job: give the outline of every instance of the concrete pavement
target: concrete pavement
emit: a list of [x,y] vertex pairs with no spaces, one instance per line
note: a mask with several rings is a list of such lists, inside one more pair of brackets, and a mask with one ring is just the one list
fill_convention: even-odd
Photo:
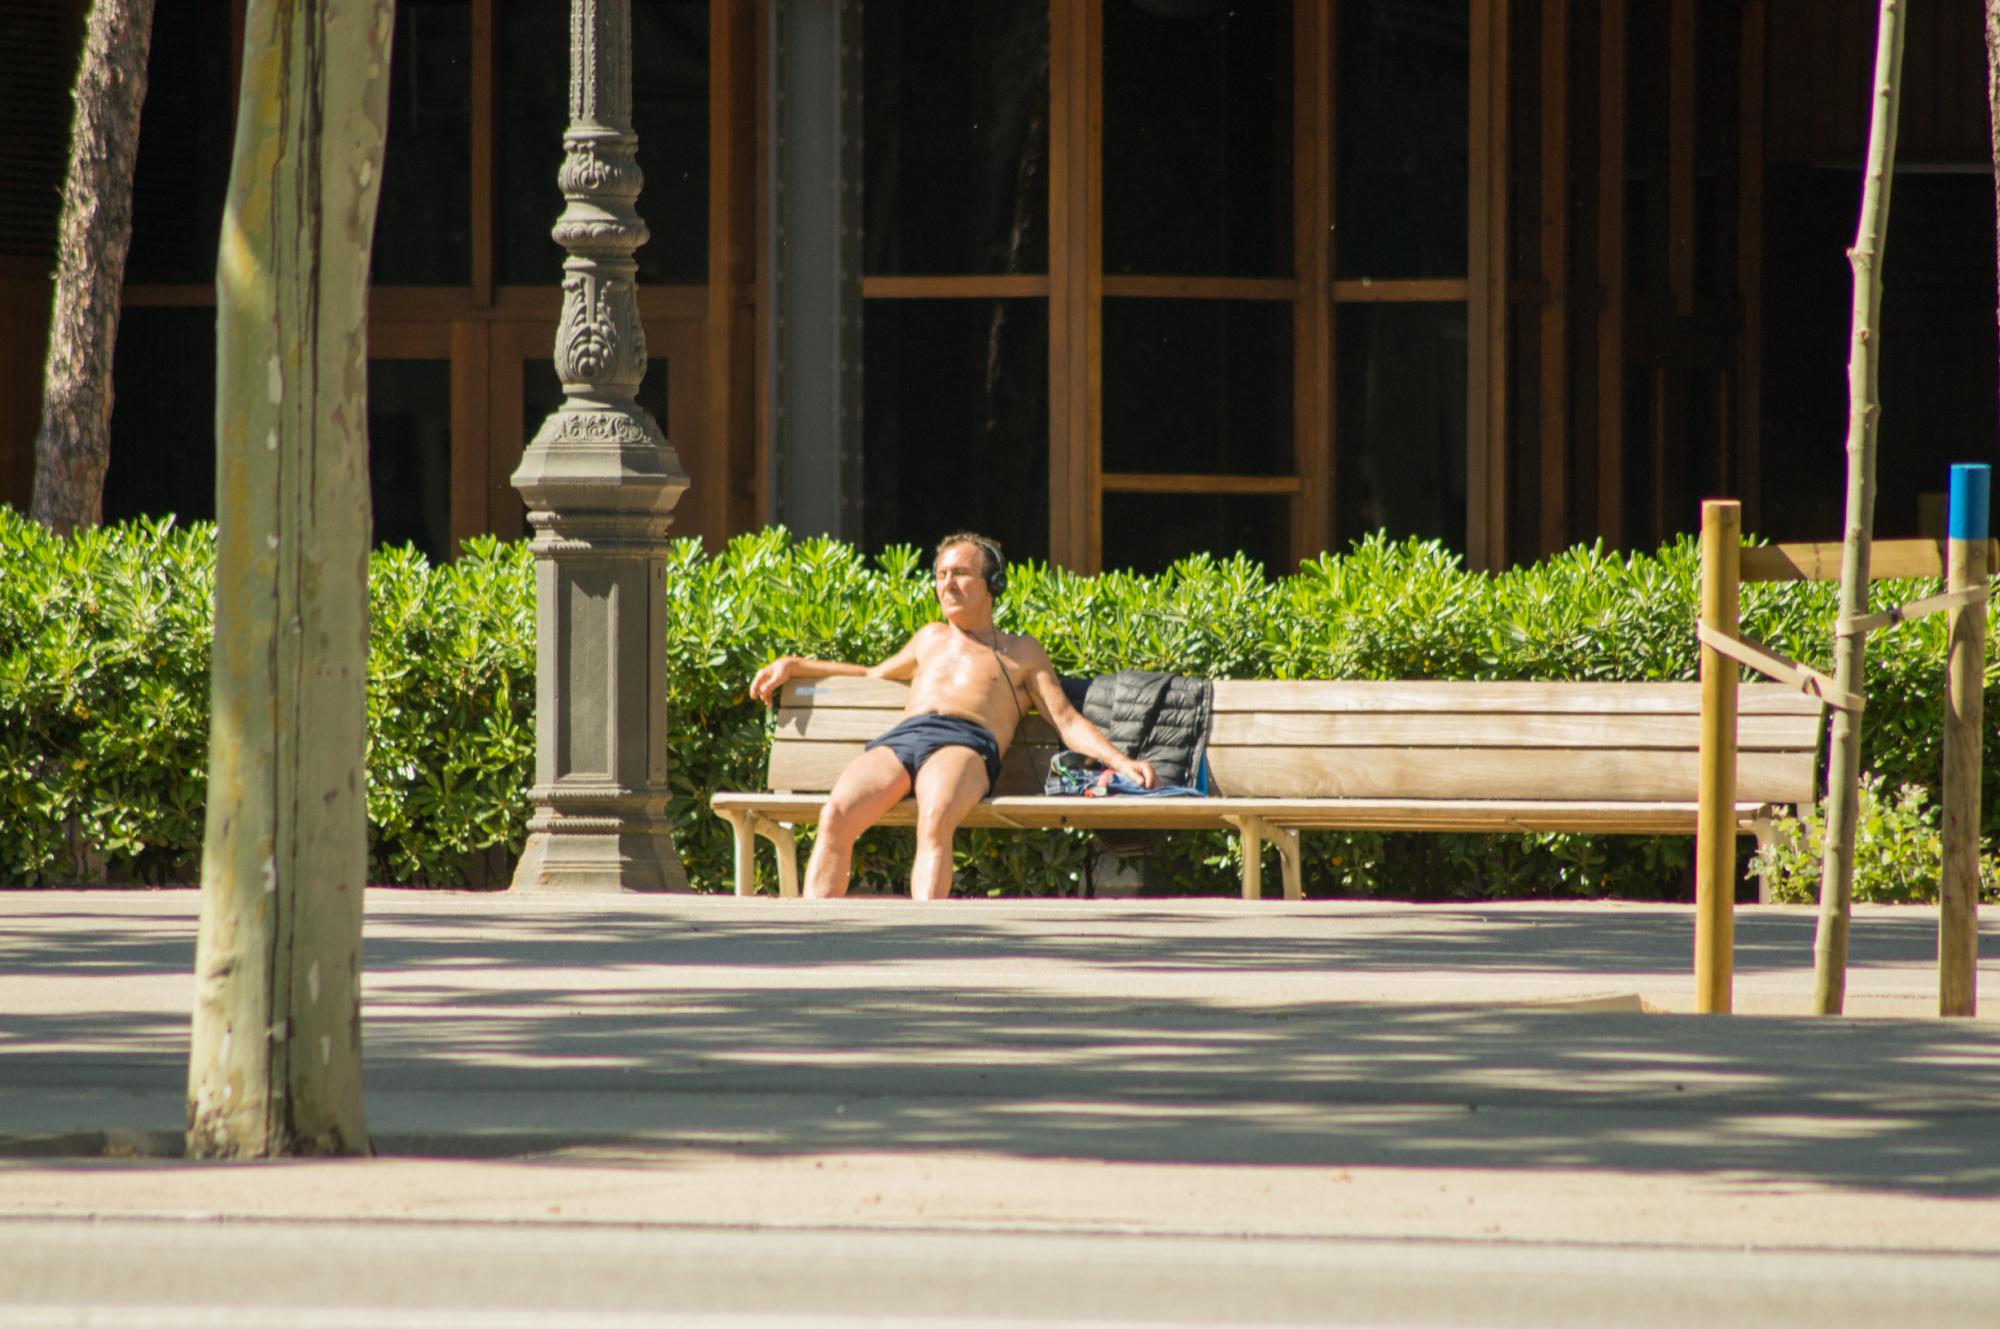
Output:
[[1170,1235],[742,1229],[646,1226],[180,1222],[119,1220],[0,1222],[0,1327],[139,1326],[175,1329],[437,1329],[568,1329],[572,1326],[858,1329],[941,1324],[967,1329],[1003,1326],[1317,1325],[1665,1329],[1811,1325],[1814,1329],[1987,1329],[2000,1296],[2000,1261],[1964,1255],[1423,1241],[1254,1239]]
[[[216,1168],[170,1159],[182,1118],[196,895],[183,891],[0,894],[0,1216],[233,1216],[1032,1230],[2000,1251],[2000,1022],[1919,1018],[1933,1003],[1934,913],[1862,909],[1853,936],[1850,1019],[1687,1017],[1691,915],[1686,908],[1602,904],[1462,906],[1208,902],[954,903],[527,897],[371,891],[366,946],[367,1105],[381,1158]],[[1804,1010],[1811,980],[1809,911],[1746,908],[1738,919],[1739,1010]]]

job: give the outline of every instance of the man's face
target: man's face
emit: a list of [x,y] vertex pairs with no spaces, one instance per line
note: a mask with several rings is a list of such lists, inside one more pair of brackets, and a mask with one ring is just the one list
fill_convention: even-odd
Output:
[[975,545],[961,542],[947,547],[939,556],[934,568],[935,589],[941,606],[948,615],[957,610],[975,610],[983,606],[990,607],[991,595],[985,583],[983,556]]

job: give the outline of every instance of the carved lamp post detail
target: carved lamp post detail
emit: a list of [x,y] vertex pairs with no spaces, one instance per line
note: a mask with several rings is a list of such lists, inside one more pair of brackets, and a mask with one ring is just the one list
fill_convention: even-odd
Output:
[[634,400],[648,361],[637,303],[635,250],[649,238],[635,205],[642,183],[631,120],[629,0],[571,0],[570,120],[558,182],[567,203],[551,234],[565,250],[562,311],[553,356],[566,400],[539,428],[511,480],[527,504],[537,566],[537,751],[528,844],[512,881],[516,890],[666,890],[687,886],[667,823],[664,559],[673,508],[689,483],[660,427]]

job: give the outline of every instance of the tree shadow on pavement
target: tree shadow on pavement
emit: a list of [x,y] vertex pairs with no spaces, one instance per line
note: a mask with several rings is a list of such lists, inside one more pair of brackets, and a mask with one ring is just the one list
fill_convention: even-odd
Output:
[[[1459,906],[1346,908],[1331,917],[1322,907],[1269,904],[1251,912],[1219,915],[1127,908],[1103,912],[1051,910],[1071,925],[1065,930],[1009,917],[980,921],[977,904],[952,905],[967,921],[925,918],[891,907],[843,917],[828,911],[808,920],[670,915],[651,910],[513,916],[505,938],[472,925],[436,927],[421,913],[396,917],[397,931],[368,937],[369,966],[507,962],[506,944],[532,944],[557,963],[568,946],[575,961],[597,967],[697,964],[761,970],[877,963],[926,964],[978,960],[1086,962],[1105,969],[1270,973],[1301,971],[1393,972],[1440,969],[1472,973],[1568,973],[1613,976],[1690,971],[1693,915],[1684,909],[1616,909],[1588,912]],[[1738,916],[1734,963],[1740,976],[1812,966],[1813,918],[1792,912]],[[1936,924],[1929,917],[1863,917],[1854,925],[1851,964],[1926,963],[1935,956]]]
[[[370,1031],[372,1089],[410,1088],[475,1135],[548,1132],[760,1152],[945,1150],[1125,1161],[1752,1173],[1774,1178],[1917,1191],[2000,1192],[2000,1038],[1962,1025],[1876,1021],[1857,1038],[1853,1024],[1347,1003],[1310,1004],[1267,1013],[1194,1001],[1145,1003],[962,989],[932,999],[840,989],[781,997],[718,993],[644,1009],[592,1012],[587,993],[515,992],[504,1003],[461,999],[404,1029],[378,1016]],[[542,1073],[562,1083],[539,1094],[530,1087]]]
[[[563,1147],[625,1148],[668,1165],[681,1149],[772,1155],[889,1151],[1159,1163],[1583,1170],[1736,1177],[1759,1184],[1840,1185],[1922,1195],[2000,1196],[2000,1029],[1981,1022],[1678,1017],[1553,1009],[1298,999],[1262,1004],[1231,997],[1229,975],[1304,976],[1335,966],[1374,972],[1439,969],[1636,976],[1685,967],[1684,915],[1521,911],[1373,926],[1365,909],[1288,934],[1268,922],[1134,910],[1069,922],[940,915],[916,925],[886,911],[777,917],[611,908],[514,913],[504,928],[407,909],[370,928],[365,1036],[370,1124],[389,1150],[437,1155],[560,1159]],[[186,1017],[112,1009],[0,1014],[0,1084],[174,1103],[186,1078]],[[193,943],[78,931],[0,949],[0,971],[46,975],[94,964],[107,981],[190,966]],[[1738,972],[1798,961],[1811,919],[1747,916],[1739,929]],[[1856,927],[1854,962],[1910,962],[1935,945],[1928,919],[1890,919]],[[1166,995],[1140,981],[1178,973],[1190,979]],[[1023,964],[1027,977],[996,983],[997,966]]]

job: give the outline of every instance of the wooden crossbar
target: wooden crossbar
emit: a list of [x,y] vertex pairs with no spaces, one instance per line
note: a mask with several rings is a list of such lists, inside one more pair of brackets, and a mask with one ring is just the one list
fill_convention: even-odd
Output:
[[1921,598],[1883,611],[1843,621],[1836,626],[1836,636],[1859,635],[1923,617],[1933,613],[1985,603],[1988,598],[1988,590],[1983,585]]
[[1840,689],[1830,676],[1800,664],[1751,640],[1704,623],[1698,625],[1698,635],[1701,642],[1731,659],[1809,695],[1816,696],[1829,706],[1858,713],[1864,708],[1865,699]]
[[[1771,582],[1801,580],[1839,581],[1844,547],[1840,542],[1800,542],[1763,546],[1747,546],[1741,549],[1740,580],[1744,582]],[[1871,541],[1870,550],[1870,580],[1944,577],[1946,554],[1944,541],[1924,538]],[[1988,576],[2000,575],[2000,541],[1988,540]]]

